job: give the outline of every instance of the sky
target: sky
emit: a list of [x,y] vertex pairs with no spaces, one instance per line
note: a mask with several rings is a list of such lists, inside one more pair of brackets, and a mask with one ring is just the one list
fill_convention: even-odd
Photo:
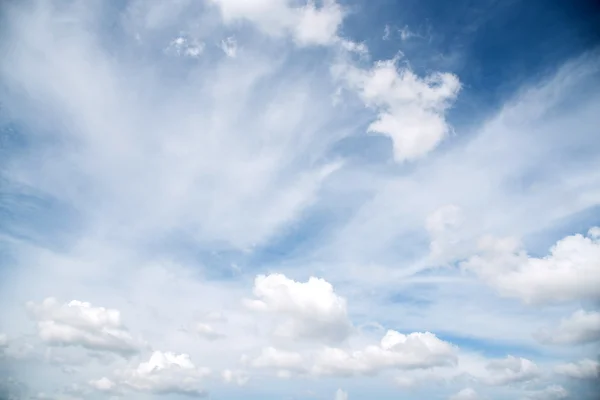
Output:
[[201,0],[47,0],[11,0],[0,3],[0,262],[0,399],[72,399],[441,400],[596,400],[600,385],[600,7],[594,0],[456,0]]

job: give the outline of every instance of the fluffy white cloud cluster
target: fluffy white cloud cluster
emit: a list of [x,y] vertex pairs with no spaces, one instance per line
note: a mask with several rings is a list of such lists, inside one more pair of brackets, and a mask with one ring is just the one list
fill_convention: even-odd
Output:
[[313,0],[300,5],[296,1],[288,0],[260,0],[256,1],[238,0],[210,0],[219,7],[224,22],[230,24],[240,20],[250,22],[258,29],[264,33],[274,36],[290,35],[299,46],[322,45],[330,45],[340,40],[337,33],[344,17],[344,12],[341,6],[334,0],[325,0],[319,8]]
[[211,373],[209,369],[196,367],[192,362],[189,355],[169,352],[154,351],[148,361],[140,363],[137,367],[114,372],[116,376],[114,380],[104,377],[95,381],[90,381],[90,386],[100,391],[106,392],[121,391],[131,389],[136,391],[157,394],[179,394],[189,396],[203,397],[207,393],[201,386],[203,379]]
[[555,368],[555,372],[562,375],[572,378],[577,379],[589,379],[600,378],[600,363],[596,361],[589,359],[584,359],[574,363],[568,363],[559,365]]
[[318,353],[313,367],[313,372],[320,375],[348,376],[361,374],[368,375],[376,373],[384,369],[393,368],[411,369],[424,368],[447,365],[454,365],[457,361],[457,348],[447,342],[441,340],[433,334],[428,332],[422,333],[417,332],[405,335],[390,329],[382,339],[379,345],[371,345],[360,351],[348,351],[338,348],[327,347]]
[[510,355],[503,359],[492,360],[486,365],[487,375],[481,380],[490,385],[504,385],[531,381],[538,378],[541,373],[538,366],[533,362],[527,359]]
[[545,329],[536,334],[539,341],[546,344],[569,345],[585,344],[600,341],[600,312],[592,311],[578,310],[569,317],[562,320],[555,329]]
[[253,292],[256,299],[249,299],[244,302],[249,309],[273,314],[284,319],[278,325],[275,331],[275,335],[296,339],[309,339],[333,342],[344,340],[351,332],[352,326],[348,318],[346,300],[335,293],[331,284],[322,279],[312,277],[306,282],[297,282],[288,278],[281,274],[272,274],[256,276]]
[[94,307],[89,303],[75,300],[62,305],[56,298],[46,298],[40,305],[31,302],[27,302],[27,308],[30,314],[37,322],[38,332],[41,339],[50,345],[65,346],[79,346],[92,350],[113,352],[126,356],[140,351],[141,343],[134,339],[122,323],[120,312],[114,309],[107,309],[103,307]]
[[407,67],[398,69],[396,65],[397,59],[379,61],[370,69],[366,70],[346,63],[340,64],[333,68],[334,76],[343,81],[351,89],[356,91],[366,105],[377,110],[378,114],[377,120],[369,125],[368,131],[385,135],[392,139],[395,159],[399,161],[411,161],[422,157],[434,149],[445,137],[450,130],[444,114],[460,91],[461,83],[455,75],[448,73],[437,73],[421,78]]
[[488,237],[482,239],[479,245],[480,253],[462,264],[465,268],[473,271],[504,295],[523,299],[526,303],[536,303],[600,298],[600,237],[598,228],[591,228],[586,236],[579,234],[568,236],[560,240],[552,247],[548,256],[541,258],[531,257],[521,248],[519,242],[512,238],[499,239]]

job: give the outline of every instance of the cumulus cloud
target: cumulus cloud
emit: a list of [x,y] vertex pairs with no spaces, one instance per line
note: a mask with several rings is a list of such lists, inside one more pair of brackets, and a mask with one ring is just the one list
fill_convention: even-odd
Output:
[[481,398],[474,389],[470,388],[466,388],[461,390],[455,394],[449,397],[449,400],[480,400]]
[[489,237],[482,239],[479,245],[480,253],[463,263],[463,267],[474,272],[499,291],[502,295],[521,298],[528,303],[535,303],[565,301],[584,299],[596,299],[600,297],[600,275],[597,271],[600,267],[600,239],[596,233],[596,228],[591,228],[587,236],[579,234],[568,236],[558,241],[550,250],[550,254],[542,258],[531,257],[521,247],[518,241],[513,238],[500,239]]
[[439,145],[451,129],[445,118],[445,114],[460,91],[461,85],[457,76],[449,73],[437,73],[421,78],[407,67],[396,68],[397,59],[378,61],[371,69],[363,69],[348,63],[340,63],[333,68],[333,74],[352,90],[356,91],[366,105],[375,109],[379,116],[369,126],[367,131],[388,136],[392,140],[395,159],[399,161],[411,161],[423,157]]
[[457,362],[456,347],[447,342],[441,340],[429,332],[421,333],[413,333],[405,335],[390,329],[381,340],[380,345],[371,345],[362,350],[356,351],[349,351],[339,348],[328,347],[318,352],[313,367],[313,372],[320,375],[335,375],[339,376],[364,375],[371,375],[385,369],[393,368],[410,369],[427,368],[446,365],[453,365]]
[[26,304],[30,314],[37,322],[38,333],[41,339],[50,345],[63,346],[80,346],[92,350],[113,352],[126,356],[140,351],[141,343],[134,339],[122,323],[120,312],[114,309],[107,309],[103,307],[93,307],[90,303],[74,300],[68,303],[62,304],[55,298],[46,298],[40,305],[30,302]]
[[[124,369],[116,372],[116,383],[120,388],[155,394],[176,394],[199,397],[204,397],[207,393],[202,387],[203,379],[210,374],[210,370],[204,368],[196,367],[191,360],[189,354],[179,354],[168,352],[154,351],[148,361],[140,363],[137,367]],[[105,380],[106,386],[114,387]]]
[[569,363],[561,364],[555,367],[554,371],[559,374],[575,379],[589,379],[600,378],[600,363],[596,361],[589,359],[584,359],[574,363]]
[[600,312],[592,311],[578,310],[569,317],[561,320],[557,327],[553,329],[544,329],[540,331],[535,335],[539,341],[545,344],[568,345],[574,345],[592,343],[600,340]]
[[503,359],[498,359],[490,361],[486,366],[487,374],[482,380],[488,384],[498,386],[531,381],[537,379],[541,373],[537,365],[533,362],[527,359],[510,355]]
[[253,293],[256,299],[245,299],[245,305],[252,310],[274,314],[284,320],[277,327],[275,333],[280,336],[298,339],[307,339],[327,341],[340,341],[346,338],[351,331],[352,327],[348,318],[346,300],[335,293],[331,284],[322,279],[312,277],[306,282],[299,282],[289,279],[281,274],[273,274],[257,276],[254,283]]
[[263,0],[255,1],[233,0],[210,0],[218,6],[222,17],[225,23],[231,24],[237,21],[246,21],[251,23],[259,30],[269,35],[276,36],[289,35],[300,46],[323,45],[330,45],[340,40],[337,33],[344,17],[344,12],[341,6],[334,0],[325,0],[319,8],[313,0],[307,1],[302,5],[290,0]]

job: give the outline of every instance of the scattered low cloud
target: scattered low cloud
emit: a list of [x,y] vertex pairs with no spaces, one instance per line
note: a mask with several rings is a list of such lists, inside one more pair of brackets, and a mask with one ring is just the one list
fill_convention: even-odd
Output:
[[47,298],[40,304],[28,303],[27,308],[31,315],[37,322],[39,337],[45,342],[51,345],[62,346],[80,346],[91,350],[111,352],[126,356],[137,353],[143,345],[131,335],[122,323],[120,312],[114,309],[107,309],[103,307],[94,307],[89,303],[75,300],[62,304],[55,298]]

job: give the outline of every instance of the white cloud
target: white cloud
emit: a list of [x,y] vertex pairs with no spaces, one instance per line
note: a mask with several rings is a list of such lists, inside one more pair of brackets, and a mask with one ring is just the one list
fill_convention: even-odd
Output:
[[585,236],[578,234],[566,237],[558,241],[550,250],[550,254],[542,258],[531,257],[521,248],[517,240],[511,238],[499,239],[488,237],[482,239],[479,245],[480,254],[473,257],[463,264],[465,268],[474,271],[484,280],[497,289],[502,295],[521,298],[528,303],[567,301],[581,299],[595,299],[600,297],[600,276],[597,272],[600,265],[600,240],[593,235],[594,228]]
[[91,380],[88,382],[89,386],[90,386],[98,391],[103,392],[112,392],[116,387],[116,383],[105,377],[101,378],[96,380]]
[[61,304],[54,298],[47,298],[39,305],[32,302],[27,303],[27,308],[31,315],[37,322],[38,332],[41,339],[50,345],[65,346],[81,346],[90,350],[107,351],[127,356],[140,351],[141,343],[133,338],[122,323],[120,312],[114,309],[107,309],[103,307],[93,307],[90,303],[74,300],[65,304]]
[[281,350],[271,347],[263,348],[261,354],[251,361],[251,366],[257,368],[264,368],[291,371],[301,371],[305,369],[303,365],[304,363],[304,359],[302,355],[296,352],[293,352]]
[[325,0],[319,8],[313,0],[298,6],[289,0],[260,0],[256,1],[234,0],[212,0],[219,8],[224,21],[229,24],[242,20],[252,23],[256,28],[265,33],[273,36],[290,35],[299,46],[324,45],[330,45],[335,43],[339,40],[337,33],[344,17],[344,13],[340,5],[334,0]]
[[470,388],[466,388],[461,390],[455,394],[449,397],[449,400],[480,400],[481,398],[474,389]]
[[527,359],[509,355],[503,359],[492,360],[486,365],[487,375],[483,379],[484,382],[490,385],[498,385],[500,386],[531,381],[537,379],[541,373],[537,365],[533,362]]
[[334,76],[343,81],[351,89],[356,91],[366,105],[375,109],[378,114],[377,120],[369,124],[368,131],[388,136],[392,139],[395,159],[399,161],[411,161],[423,157],[439,145],[451,129],[445,119],[445,113],[456,97],[461,87],[460,81],[455,75],[448,73],[435,73],[420,79],[409,67],[396,68],[397,59],[379,61],[370,69],[365,70],[346,63],[341,63],[333,68]]
[[222,371],[222,378],[224,382],[229,383],[234,383],[238,385],[238,386],[242,386],[246,384],[250,379],[247,373],[241,371],[237,371],[226,369]]
[[6,334],[2,333],[0,333],[0,348],[3,348],[7,346],[8,344],[8,337]]
[[335,400],[348,400],[349,397],[348,396],[347,392],[343,391],[342,389],[338,389],[335,394],[334,399]]
[[215,330],[211,325],[204,323],[199,323],[194,324],[194,331],[200,336],[208,340],[215,340],[220,339],[225,337],[225,335]]
[[235,38],[233,37],[229,37],[221,41],[221,48],[226,55],[231,58],[235,58],[237,53],[237,42]]
[[306,282],[297,282],[287,278],[281,274],[273,274],[256,276],[253,291],[255,300],[245,300],[246,307],[256,311],[272,313],[284,319],[276,328],[276,335],[290,338],[322,340],[327,341],[340,341],[346,338],[351,331],[351,324],[348,318],[346,300],[335,293],[331,284],[322,279],[312,277]]
[[561,364],[555,367],[554,371],[559,374],[572,378],[577,379],[589,379],[600,378],[600,363],[596,361],[589,359],[584,359],[574,363]]
[[446,205],[437,209],[428,216],[426,220],[426,228],[431,238],[430,249],[431,255],[433,259],[442,261],[451,257],[457,253],[458,240],[456,231],[460,226],[462,222],[462,213],[460,208],[455,205]]
[[206,393],[202,386],[203,380],[210,372],[208,369],[196,367],[187,354],[177,354],[169,352],[154,351],[148,361],[140,363],[136,368],[130,368],[116,372],[116,377],[119,387],[132,389],[137,391],[158,394],[181,394],[191,396],[204,397]]
[[457,362],[456,349],[453,345],[439,339],[435,335],[428,332],[424,333],[413,333],[405,335],[390,329],[382,339],[379,345],[371,345],[362,350],[356,351],[348,351],[343,349],[328,347],[318,352],[313,367],[313,373],[320,375],[330,375],[347,376],[363,374],[367,375],[374,374],[382,370],[392,368],[409,369],[428,368],[436,366],[451,365]]
[[568,398],[569,394],[566,389],[559,385],[552,385],[540,390],[534,391],[530,391],[526,394],[525,399],[528,400],[560,400]]
[[544,329],[537,333],[536,336],[540,342],[547,344],[568,345],[592,343],[600,340],[600,312],[592,311],[578,310],[572,314],[569,318],[562,319],[556,328],[552,329]]
[[191,39],[184,36],[179,36],[172,40],[167,48],[170,51],[174,51],[177,55],[195,58],[199,57],[203,53],[205,45],[196,39],[191,38]]

